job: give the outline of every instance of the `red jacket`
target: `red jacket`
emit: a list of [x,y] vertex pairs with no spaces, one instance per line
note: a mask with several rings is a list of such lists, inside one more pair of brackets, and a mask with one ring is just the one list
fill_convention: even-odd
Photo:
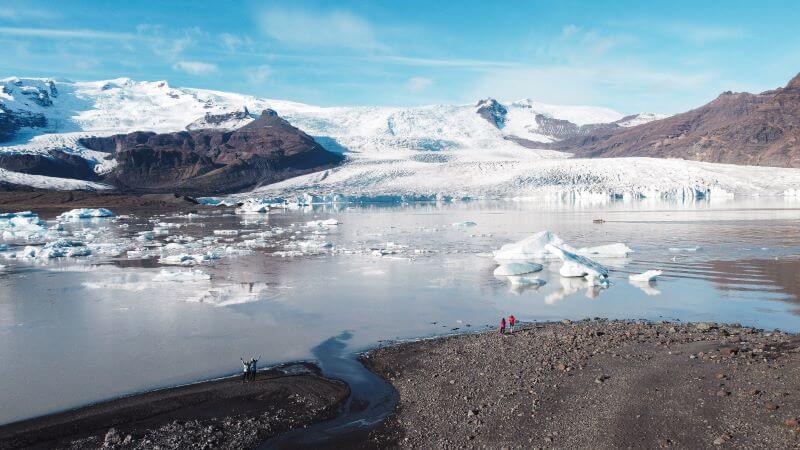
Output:
[[506,326],[506,322],[505,318],[502,318],[501,321],[500,327],[503,328],[507,327]]
[[514,326],[516,321],[515,317],[512,314],[509,318],[509,324],[512,326]]

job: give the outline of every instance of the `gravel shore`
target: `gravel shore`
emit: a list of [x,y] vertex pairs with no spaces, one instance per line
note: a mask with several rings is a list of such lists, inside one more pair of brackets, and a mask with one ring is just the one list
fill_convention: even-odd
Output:
[[289,372],[279,368],[259,372],[256,382],[243,383],[236,377],[200,383],[127,397],[65,412],[6,425],[0,427],[0,448],[64,448],[81,449],[102,448],[125,449],[197,449],[220,448],[233,449],[254,448],[274,435],[335,416],[350,391],[344,383],[321,377],[315,365],[295,364]]
[[459,335],[408,343],[376,349],[365,356],[364,363],[391,382],[399,392],[400,404],[396,415],[372,436],[372,444],[416,448],[744,448],[800,448],[800,336],[781,332],[765,332],[735,325],[626,322],[597,319],[575,322],[528,324],[510,336],[495,332]]

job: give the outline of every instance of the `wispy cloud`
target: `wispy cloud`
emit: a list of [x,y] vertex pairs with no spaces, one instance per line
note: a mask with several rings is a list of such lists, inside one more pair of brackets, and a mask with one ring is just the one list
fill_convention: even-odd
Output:
[[173,65],[173,69],[182,71],[194,75],[206,75],[216,73],[219,69],[216,64],[197,61],[178,61]]
[[471,59],[445,58],[431,58],[393,55],[374,55],[360,58],[363,59],[378,62],[382,62],[400,65],[409,66],[438,67],[469,68],[488,68],[519,67],[525,65],[517,62]]
[[373,27],[366,19],[346,11],[320,12],[297,9],[275,8],[266,9],[260,16],[258,20],[261,30],[264,34],[285,44],[298,47],[335,47],[362,50],[383,50],[388,47],[379,40]]
[[409,91],[414,92],[420,92],[425,90],[434,84],[433,80],[429,78],[416,76],[409,78],[406,84]]
[[269,78],[272,74],[272,70],[269,66],[265,65],[260,65],[260,66],[246,70],[246,75],[248,80],[251,84],[256,86],[264,84]]
[[51,39],[55,38],[60,39],[66,38],[85,39],[116,40],[131,40],[135,38],[134,34],[129,33],[111,32],[87,29],[64,29],[42,28],[10,27],[0,27],[0,34],[25,37],[47,38]]

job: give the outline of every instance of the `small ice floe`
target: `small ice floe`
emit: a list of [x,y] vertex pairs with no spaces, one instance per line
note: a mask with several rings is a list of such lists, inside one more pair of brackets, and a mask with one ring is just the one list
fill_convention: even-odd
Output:
[[322,228],[338,226],[341,223],[335,219],[327,219],[325,220],[320,220],[310,221],[306,223],[306,226],[312,228]]
[[44,221],[39,219],[38,215],[29,211],[0,214],[0,237],[5,240],[31,240],[42,239],[47,232]]
[[477,223],[473,221],[464,221],[462,222],[457,222],[452,224],[452,227],[457,228],[468,228],[477,226]]
[[559,271],[562,277],[584,277],[588,281],[590,285],[608,285],[608,271],[605,267],[594,261],[584,256],[576,254],[565,249],[548,243],[545,248],[550,252],[558,257],[563,263]]
[[629,280],[634,282],[643,283],[648,283],[652,281],[655,281],[658,276],[662,275],[663,272],[660,270],[649,270],[640,274],[629,274]]
[[65,239],[57,239],[57,240],[49,242],[42,246],[26,246],[23,250],[16,252],[15,257],[29,259],[42,259],[44,260],[56,258],[79,257],[91,255],[91,251],[83,242]]
[[200,270],[195,269],[191,270],[176,270],[162,269],[159,274],[153,277],[153,281],[160,282],[186,282],[207,281],[211,279],[212,276]]
[[526,274],[541,271],[543,266],[539,264],[528,262],[517,262],[513,263],[509,263],[500,265],[494,269],[493,274],[496,276],[513,276]]
[[207,259],[202,255],[193,255],[183,253],[185,254],[179,254],[166,256],[162,256],[159,260],[159,263],[165,265],[173,265],[190,266],[202,263]]
[[84,219],[103,218],[114,216],[113,212],[104,208],[81,208],[68,211],[61,214],[56,218],[60,221],[72,221]]
[[213,234],[217,236],[235,236],[239,234],[239,230],[228,230],[222,229],[220,230],[215,230],[214,229]]
[[247,199],[235,209],[235,213],[240,215],[255,214],[261,214],[269,212],[269,205],[261,202],[260,200],[254,199]]

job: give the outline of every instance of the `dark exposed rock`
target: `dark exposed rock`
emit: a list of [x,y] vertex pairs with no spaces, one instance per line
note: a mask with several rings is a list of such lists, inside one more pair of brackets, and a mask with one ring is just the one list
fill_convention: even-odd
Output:
[[611,130],[603,129],[585,136],[577,136],[549,145],[553,149],[572,151],[583,157],[607,157],[644,156],[687,159],[710,162],[787,167],[800,167],[800,74],[789,82],[786,87],[758,94],[725,92],[712,102],[693,110],[664,119],[633,127]]
[[481,100],[476,104],[477,110],[476,109],[477,114],[499,129],[503,128],[505,124],[505,118],[508,112],[505,107],[494,99],[490,98]]
[[186,129],[190,131],[204,129],[208,129],[225,128],[224,124],[239,122],[243,122],[250,119],[250,114],[247,108],[245,106],[242,110],[219,114],[206,113],[205,116],[197,120],[186,126]]
[[0,143],[9,141],[14,138],[16,132],[25,127],[43,127],[47,126],[47,120],[43,115],[36,113],[31,113],[23,111],[12,111],[7,109],[0,103]]
[[90,149],[113,153],[118,165],[105,179],[123,191],[142,192],[177,192],[208,195],[234,192],[276,182],[294,176],[336,165],[344,159],[341,155],[327,151],[310,137],[281,118],[273,110],[265,110],[258,119],[234,131],[206,129],[162,134],[139,132],[102,138],[83,139],[80,143]]
[[87,180],[99,180],[92,167],[87,161],[79,156],[52,149],[48,154],[32,154],[0,153],[0,168],[16,172],[39,175]]

